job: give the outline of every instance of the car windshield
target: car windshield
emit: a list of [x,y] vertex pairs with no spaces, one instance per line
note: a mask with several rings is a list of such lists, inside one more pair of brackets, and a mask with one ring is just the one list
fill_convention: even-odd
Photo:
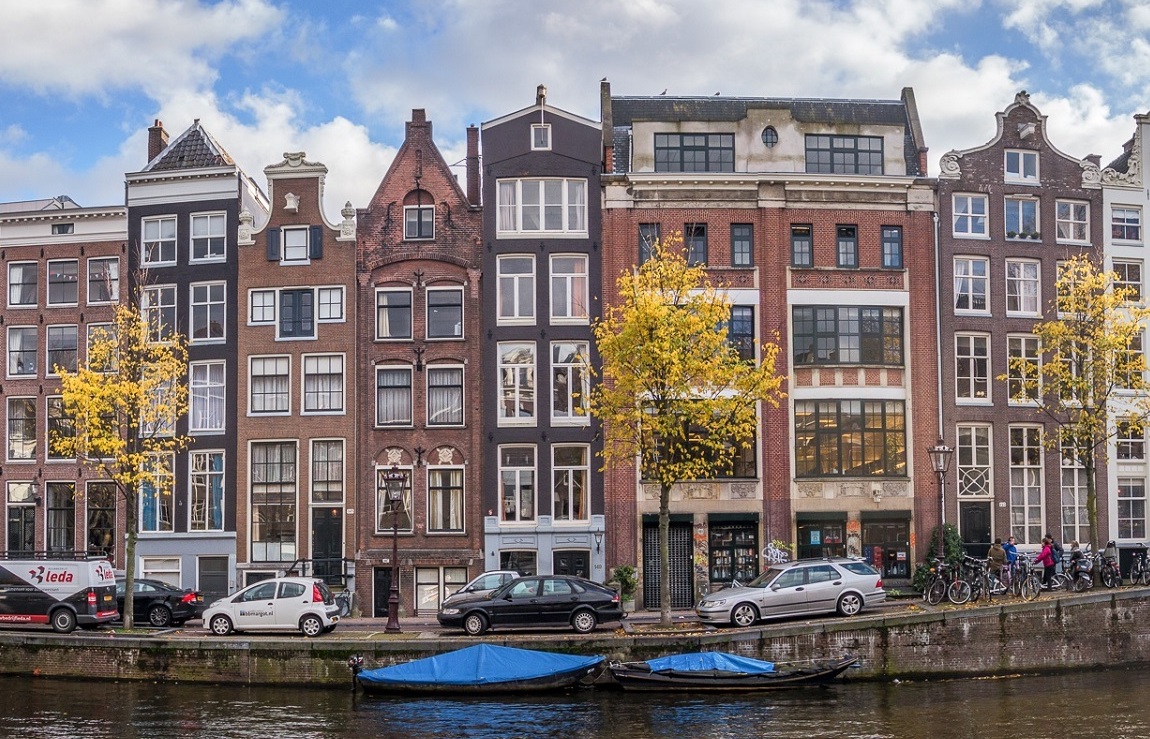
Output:
[[780,568],[770,567],[753,580],[745,585],[745,587],[765,588],[777,577],[785,570]]

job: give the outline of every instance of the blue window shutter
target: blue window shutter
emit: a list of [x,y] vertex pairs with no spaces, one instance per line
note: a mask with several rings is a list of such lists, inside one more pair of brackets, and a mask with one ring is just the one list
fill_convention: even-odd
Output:
[[310,226],[309,245],[309,259],[321,259],[323,256],[323,234],[324,230],[323,226],[314,225]]
[[278,228],[269,228],[267,232],[267,261],[280,261],[280,240],[281,230]]

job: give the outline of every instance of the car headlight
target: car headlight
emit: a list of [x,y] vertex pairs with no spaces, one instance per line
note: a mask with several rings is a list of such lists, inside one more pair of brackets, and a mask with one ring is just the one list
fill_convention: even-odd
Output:
[[700,607],[708,608],[711,607],[717,607],[725,605],[726,601],[719,599],[717,600],[704,600],[700,603]]
[[457,608],[443,608],[440,612],[441,615],[453,616],[454,615],[459,615],[461,611]]

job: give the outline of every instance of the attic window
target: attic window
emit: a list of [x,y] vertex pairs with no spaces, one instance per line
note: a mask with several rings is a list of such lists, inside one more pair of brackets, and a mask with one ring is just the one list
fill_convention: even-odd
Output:
[[776,130],[773,126],[767,126],[762,130],[761,138],[764,145],[768,148],[773,148],[778,142],[778,134]]
[[531,127],[531,146],[532,150],[551,150],[551,128],[550,124],[533,124]]
[[52,235],[59,235],[74,234],[74,223],[58,223],[56,224],[52,224]]

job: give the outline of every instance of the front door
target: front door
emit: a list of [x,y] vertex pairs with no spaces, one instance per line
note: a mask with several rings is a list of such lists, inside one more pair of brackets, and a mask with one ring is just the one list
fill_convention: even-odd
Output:
[[219,598],[225,597],[229,593],[228,582],[228,557],[208,556],[198,558],[197,588],[203,595],[206,603],[210,603]]
[[977,502],[962,502],[959,506],[959,532],[963,542],[968,545],[976,545],[967,552],[973,556],[984,556],[991,542],[991,501],[979,501]]
[[566,550],[554,552],[553,561],[553,574],[575,576],[585,578],[589,577],[590,552],[586,550]]
[[[693,556],[693,534],[691,523],[671,521],[669,532],[671,608],[689,608],[694,605]],[[645,607],[649,609],[660,608],[660,579],[659,528],[656,522],[643,526],[643,560],[644,564],[643,601]]]
[[388,613],[388,603],[391,581],[391,567],[375,567],[373,570],[373,616],[378,618],[387,617]]
[[343,585],[343,579],[343,511],[341,507],[312,508],[312,554],[314,565],[313,573],[315,577],[322,579],[329,585]]

